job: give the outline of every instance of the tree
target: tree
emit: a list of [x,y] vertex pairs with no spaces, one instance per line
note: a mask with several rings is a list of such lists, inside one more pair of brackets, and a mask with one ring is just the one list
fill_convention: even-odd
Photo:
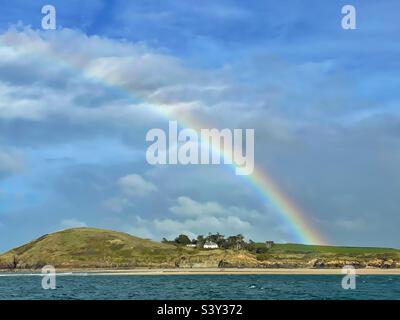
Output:
[[244,240],[244,236],[241,234],[237,234],[239,235],[227,237],[229,238],[227,239],[228,247],[231,248],[238,250],[242,249],[246,246],[246,242]]
[[246,244],[246,248],[247,250],[252,252],[256,250],[256,243],[252,240],[250,239],[247,245]]
[[204,245],[206,241],[203,235],[198,235],[196,241],[196,243],[198,248],[202,248]]
[[232,236],[229,236],[226,240],[225,248],[228,249],[233,249],[235,247],[236,241],[236,237]]
[[186,245],[191,243],[191,242],[190,238],[187,235],[181,234],[176,238],[175,239],[175,243],[182,245]]
[[224,247],[225,243],[226,239],[225,241],[224,235],[221,234],[217,232],[216,234],[209,233],[209,234],[206,239],[208,241],[214,242],[214,243],[218,244],[219,247]]

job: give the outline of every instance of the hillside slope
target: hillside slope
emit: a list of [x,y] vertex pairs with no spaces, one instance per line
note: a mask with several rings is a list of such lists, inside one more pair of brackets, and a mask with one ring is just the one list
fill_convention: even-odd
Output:
[[114,231],[90,228],[75,228],[61,231],[46,235],[24,245],[11,250],[0,256],[0,267],[4,268],[8,266],[19,268],[39,268],[47,264],[53,265],[59,267],[116,267],[131,266],[163,262],[166,256],[177,251],[175,246],[159,243],[135,237],[128,234]]
[[[295,244],[276,244],[270,249],[257,253],[244,250],[224,250],[220,249],[212,250],[181,247],[138,238],[125,233],[107,230],[91,228],[74,228],[45,235],[33,241],[0,255],[0,269],[5,270],[39,269],[45,265],[52,265],[58,268],[71,269],[121,269],[141,267],[156,268],[228,267],[289,268],[338,268],[348,264],[358,267],[391,268],[400,268],[400,251],[396,249],[386,248],[343,247],[325,246],[314,246]],[[265,248],[265,244],[259,242],[258,248]]]

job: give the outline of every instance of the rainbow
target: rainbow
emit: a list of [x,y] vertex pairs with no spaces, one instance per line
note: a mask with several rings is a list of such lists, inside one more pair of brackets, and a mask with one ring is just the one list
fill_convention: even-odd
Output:
[[[294,241],[307,244],[326,244],[327,242],[321,234],[316,229],[311,222],[309,217],[298,207],[294,203],[278,186],[270,176],[265,172],[263,172],[255,167],[253,173],[247,176],[237,176],[242,179],[251,186],[265,203],[274,208],[281,218],[283,224],[289,228]],[[45,50],[43,53],[43,47],[39,44],[34,44],[29,46],[20,44],[16,49],[26,51],[32,54],[46,55],[46,59],[50,59],[54,62],[71,68],[82,76],[105,86],[122,91],[130,97],[138,98],[136,94],[122,85],[92,74],[88,74],[77,62],[62,56],[53,51]],[[158,114],[162,115],[169,120],[177,120],[180,126],[197,130],[204,128],[208,126],[201,126],[199,122],[195,119],[188,119],[178,112],[174,112],[164,106],[151,104],[156,109]],[[234,163],[229,165],[234,171],[237,167]],[[215,150],[223,156],[223,150]],[[11,46],[8,42],[4,46]]]
[[[241,175],[236,177],[243,180],[248,184],[256,191],[262,200],[274,208],[276,212],[280,213],[281,220],[284,225],[289,226],[294,241],[306,244],[326,244],[328,243],[324,237],[318,233],[305,213],[297,206],[290,199],[279,187],[270,176],[255,167],[252,175]],[[199,131],[203,128],[207,128],[207,126],[194,119],[186,117],[182,114],[177,115],[177,112],[168,113],[168,108],[160,106],[155,106],[159,113],[163,114],[165,118],[170,119],[178,118],[180,126],[184,128],[190,128]],[[212,150],[225,158],[224,150],[218,150],[211,145]],[[232,164],[227,164],[234,173],[237,166],[233,161]]]
[[280,212],[285,224],[290,226],[295,236],[295,241],[307,244],[327,244],[328,242],[315,229],[310,222],[306,223],[309,219],[279,188],[277,184],[273,180],[273,179],[256,168],[255,169],[252,175],[248,176],[248,180],[254,187],[254,189],[258,191],[260,195],[267,198],[274,207]]

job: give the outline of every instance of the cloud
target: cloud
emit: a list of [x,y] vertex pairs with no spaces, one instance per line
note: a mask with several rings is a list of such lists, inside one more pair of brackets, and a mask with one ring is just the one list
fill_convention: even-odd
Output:
[[171,239],[182,233],[189,235],[190,237],[194,237],[200,234],[207,234],[210,232],[219,232],[228,235],[241,233],[249,236],[257,234],[264,234],[263,230],[259,233],[255,221],[264,223],[269,219],[254,210],[229,206],[225,206],[216,202],[206,202],[202,203],[191,199],[187,197],[179,197],[175,202],[177,203],[169,209],[175,216],[164,218],[145,218],[136,215],[131,223],[124,228],[133,234],[137,233],[154,238],[158,236],[159,238],[164,237]]
[[141,176],[137,174],[130,174],[125,176],[118,179],[118,184],[124,194],[128,196],[145,196],[152,192],[157,191],[157,187],[152,183],[146,180]]
[[158,187],[153,183],[144,179],[141,175],[135,173],[133,174],[129,174],[122,177],[118,178],[116,184],[118,188],[115,196],[106,199],[102,201],[102,206],[108,210],[115,212],[122,212],[136,202],[138,198],[143,198],[154,192],[158,191]]
[[229,235],[241,233],[247,235],[252,231],[253,227],[251,223],[235,216],[220,217],[212,216],[199,216],[199,217],[188,219],[158,219],[154,221],[154,225],[155,229],[170,238],[172,238],[181,233],[185,233],[194,236],[200,234],[206,234],[209,232],[213,233],[218,232]]
[[183,216],[189,216],[187,217],[194,216],[204,215],[217,214],[215,215],[225,214],[224,208],[216,202],[212,202],[200,203],[193,200],[188,197],[179,197],[176,202],[178,203],[170,208],[169,211],[175,214]]
[[[189,65],[181,58],[150,47],[142,42],[135,43],[96,36],[88,36],[81,31],[66,29],[60,29],[51,34],[27,28],[12,28],[0,36],[0,75],[0,93],[2,97],[0,104],[0,123],[8,123],[0,128],[0,142],[15,145],[20,144],[33,145],[37,143],[53,145],[63,142],[75,142],[83,138],[90,139],[107,136],[122,139],[136,147],[143,146],[145,130],[159,125],[162,120],[159,111],[171,110],[173,115],[184,119],[188,116],[208,122],[217,127],[251,127],[263,133],[263,140],[278,139],[289,140],[306,126],[326,116],[334,118],[349,112],[348,105],[341,102],[354,99],[349,89],[344,89],[340,78],[334,72],[338,67],[336,61],[326,59],[321,61],[307,61],[296,64],[271,56],[249,56],[246,60],[222,67],[203,69]],[[20,126],[24,126],[25,135],[17,134]],[[320,87],[319,93],[315,95],[315,87]],[[299,81],[299,75],[309,81]],[[253,78],[258,81],[249,83]],[[62,92],[63,99],[58,99]]]
[[[114,137],[136,146],[145,142],[142,138],[149,127],[158,126],[162,118],[160,114],[161,109],[173,109],[177,113],[192,111],[200,114],[215,106],[223,104],[230,107],[236,104],[237,99],[229,96],[235,91],[224,70],[204,70],[186,66],[183,60],[148,47],[142,43],[133,43],[95,36],[88,36],[79,31],[64,29],[56,30],[53,35],[28,28],[21,29],[13,28],[0,35],[0,94],[2,98],[0,104],[0,143],[16,146],[48,145],[53,146],[62,143],[107,136],[109,138]],[[24,126],[24,135],[20,134],[20,126]],[[72,52],[70,46],[76,47]],[[59,99],[61,93],[64,99]]]
[[234,206],[229,206],[225,207],[217,202],[198,202],[186,196],[182,196],[176,199],[176,204],[170,207],[169,211],[179,216],[184,217],[212,216],[222,217],[226,217],[230,215],[234,215],[246,217],[252,219],[258,218],[261,216],[260,213],[255,210],[250,210]]
[[168,210],[179,218],[154,219],[154,226],[156,230],[171,237],[173,234],[186,233],[192,236],[200,234],[206,234],[209,232],[217,232],[230,234],[242,233],[248,235],[255,232],[255,221],[263,221],[266,217],[255,210],[242,207],[230,206],[226,206],[214,201],[210,202],[199,202],[185,196],[177,197],[174,205]]
[[[126,209],[131,207],[135,203],[137,202],[138,198],[143,198],[148,195],[158,190],[157,186],[151,182],[144,179],[141,175],[137,174],[129,174],[118,178],[118,179],[116,184],[118,188],[112,191],[116,194],[112,197],[109,197],[101,201],[101,205],[106,209],[112,212],[119,213],[123,213]],[[113,182],[113,187],[115,184]]]

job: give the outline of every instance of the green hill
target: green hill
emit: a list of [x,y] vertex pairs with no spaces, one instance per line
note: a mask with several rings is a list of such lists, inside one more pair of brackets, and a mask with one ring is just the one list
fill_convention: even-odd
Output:
[[348,264],[358,267],[393,268],[400,268],[400,250],[387,248],[347,247],[323,246],[292,244],[276,244],[268,250],[264,243],[257,243],[254,247],[261,249],[250,252],[246,250],[230,250],[216,249],[212,250],[182,247],[138,238],[125,233],[107,230],[91,228],[75,228],[49,234],[0,255],[0,269],[8,270],[38,269],[46,265],[52,265],[58,268],[71,269],[120,269],[142,267],[155,268],[228,267],[289,268],[338,268]]
[[65,268],[72,267],[112,267],[135,266],[135,264],[148,263],[155,263],[164,261],[166,256],[177,251],[175,246],[160,243],[135,237],[128,234],[114,231],[90,228],[75,228],[49,234],[41,237],[24,245],[11,250],[0,256],[0,266],[4,267],[9,265],[20,268],[39,268],[47,264]]

